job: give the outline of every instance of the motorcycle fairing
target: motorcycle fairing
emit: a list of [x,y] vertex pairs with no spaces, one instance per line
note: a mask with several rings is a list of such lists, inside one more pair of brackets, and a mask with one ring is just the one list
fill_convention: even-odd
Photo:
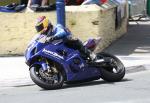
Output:
[[[66,74],[67,81],[73,81],[82,80],[97,76],[100,76],[100,73],[98,69],[93,67],[89,67],[85,62],[80,56],[80,55],[79,51],[72,49],[68,48],[63,44],[65,43],[60,43],[56,45],[55,45],[51,43],[47,44],[43,44],[39,42],[35,42],[32,46],[28,48],[28,53],[26,57],[29,63],[30,62],[35,59],[33,58],[40,57],[41,57],[49,59],[58,63],[62,66]],[[80,63],[78,64],[74,63],[74,61],[77,57],[80,61]],[[67,54],[61,54],[60,51],[64,52]],[[36,47],[36,53],[33,52],[33,50],[34,52]],[[36,62],[33,64],[37,64]],[[42,63],[41,61],[41,65],[43,65]],[[39,65],[39,62],[38,63]]]

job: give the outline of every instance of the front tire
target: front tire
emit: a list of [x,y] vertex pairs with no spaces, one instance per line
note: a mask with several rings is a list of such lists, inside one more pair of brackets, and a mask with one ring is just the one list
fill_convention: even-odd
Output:
[[98,53],[97,56],[98,59],[102,59],[102,57],[105,61],[106,58],[112,61],[111,63],[107,62],[109,63],[104,63],[104,65],[100,65],[101,69],[100,70],[101,74],[101,78],[105,80],[105,81],[112,82],[117,82],[121,80],[122,80],[125,75],[125,68],[123,64],[116,56],[106,53]]
[[40,87],[47,90],[56,89],[58,89],[62,87],[64,82],[64,78],[63,73],[59,70],[57,68],[58,73],[56,74],[48,74],[50,75],[49,78],[47,76],[43,76],[44,74],[41,75],[41,71],[44,70],[40,67],[42,66],[34,66],[30,68],[30,76],[33,82],[39,86]]

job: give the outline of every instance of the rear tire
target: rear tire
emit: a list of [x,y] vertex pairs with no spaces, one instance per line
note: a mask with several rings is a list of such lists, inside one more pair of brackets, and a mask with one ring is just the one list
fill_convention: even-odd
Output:
[[[58,89],[62,87],[64,82],[64,78],[63,74],[60,70],[56,69],[58,70],[58,74],[54,75],[51,76],[56,76],[57,80],[50,80],[52,81],[45,79],[47,78],[43,78],[43,76],[41,76],[40,72],[39,74],[40,70],[41,69],[43,69],[39,66],[33,66],[35,67],[31,67],[30,70],[30,76],[33,82],[39,86],[40,87],[47,90],[56,89]],[[56,77],[51,77],[54,78]]]
[[98,53],[97,56],[97,58],[109,58],[113,60],[112,63],[114,64],[107,64],[110,66],[105,65],[107,66],[102,66],[102,68],[100,70],[101,74],[101,78],[105,80],[105,81],[112,82],[117,82],[121,80],[122,80],[125,75],[125,68],[123,64],[116,56],[106,53]]

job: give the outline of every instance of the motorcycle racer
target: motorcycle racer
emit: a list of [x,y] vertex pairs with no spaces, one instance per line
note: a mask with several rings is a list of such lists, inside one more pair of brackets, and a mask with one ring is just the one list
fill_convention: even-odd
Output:
[[90,61],[94,61],[96,57],[96,55],[92,52],[86,48],[80,40],[75,38],[75,39],[73,38],[71,33],[68,29],[64,27],[60,24],[58,24],[54,27],[50,21],[44,16],[40,16],[42,17],[38,17],[35,25],[36,31],[40,34],[47,35],[48,37],[47,36],[47,41],[50,41],[62,39],[64,41],[65,45],[76,50],[80,50],[79,51],[81,54],[84,60],[85,59],[89,59]]

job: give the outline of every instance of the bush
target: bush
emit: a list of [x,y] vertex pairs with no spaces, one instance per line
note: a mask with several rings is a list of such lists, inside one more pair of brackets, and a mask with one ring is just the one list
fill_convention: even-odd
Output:
[[7,4],[14,3],[19,3],[19,0],[0,0],[0,6],[9,5]]

